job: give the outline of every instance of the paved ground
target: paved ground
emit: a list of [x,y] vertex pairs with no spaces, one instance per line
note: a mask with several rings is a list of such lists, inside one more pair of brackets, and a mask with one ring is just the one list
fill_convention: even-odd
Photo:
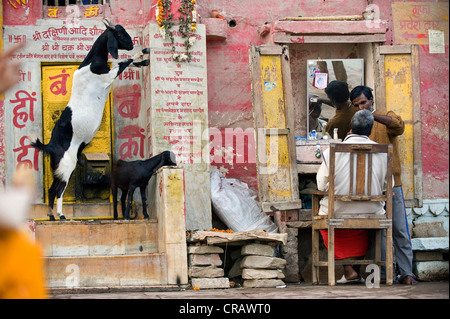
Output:
[[395,284],[391,286],[380,285],[380,288],[368,288],[364,285],[339,285],[332,287],[325,285],[312,285],[311,283],[291,284],[284,288],[245,288],[191,290],[191,289],[171,291],[151,291],[129,292],[119,292],[64,294],[52,294],[51,299],[160,299],[158,300],[167,299],[196,300],[207,299],[238,299],[242,300],[263,299],[272,300],[285,299],[449,299],[449,284],[447,280],[440,282],[421,282],[415,285],[409,286],[399,284]]

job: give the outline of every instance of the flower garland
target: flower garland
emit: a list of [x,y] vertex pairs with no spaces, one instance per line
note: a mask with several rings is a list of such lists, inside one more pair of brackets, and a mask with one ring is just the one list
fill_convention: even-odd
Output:
[[196,32],[197,14],[194,7],[197,0],[183,0],[178,10],[181,14],[179,19],[180,23],[179,30],[181,37],[187,39],[183,42],[186,48],[186,53],[179,54],[175,52],[174,37],[170,30],[174,24],[172,21],[174,15],[171,13],[171,6],[172,2],[169,0],[158,0],[157,4],[158,6],[158,11],[157,22],[160,27],[160,33],[165,40],[166,36],[171,40],[172,46],[172,59],[179,62],[185,61],[190,62],[192,57],[189,50],[196,41],[196,37],[191,35],[191,32]]

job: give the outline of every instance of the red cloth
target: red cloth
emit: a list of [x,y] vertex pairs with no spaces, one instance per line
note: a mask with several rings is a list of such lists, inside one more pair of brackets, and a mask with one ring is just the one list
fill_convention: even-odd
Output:
[[[365,256],[368,248],[369,242],[369,234],[368,230],[344,229],[335,229],[335,259],[342,259],[352,257],[361,257]],[[328,230],[320,230],[324,243],[328,250]]]

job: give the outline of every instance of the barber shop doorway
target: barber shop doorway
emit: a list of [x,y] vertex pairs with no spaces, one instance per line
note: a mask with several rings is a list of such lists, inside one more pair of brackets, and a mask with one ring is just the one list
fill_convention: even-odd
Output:
[[[113,151],[113,126],[112,97],[110,93],[106,102],[101,125],[96,135],[91,142],[83,151],[84,166],[77,165],[64,194],[63,199],[63,203],[110,203],[112,200],[109,183],[111,162]],[[46,64],[41,66],[42,82],[42,139],[44,144],[49,143],[52,131],[56,123],[69,101],[71,93],[73,75],[79,64]],[[48,191],[53,181],[52,171],[50,165],[50,158],[46,155],[43,160],[44,168],[43,178],[44,186],[44,202],[48,204]]]

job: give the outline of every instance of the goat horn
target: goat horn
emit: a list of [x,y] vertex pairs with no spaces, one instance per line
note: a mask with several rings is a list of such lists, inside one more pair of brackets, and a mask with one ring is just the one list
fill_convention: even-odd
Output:
[[103,18],[103,22],[107,28],[109,28],[113,30],[115,29],[115,26],[110,23],[110,21],[105,18],[104,20]]

